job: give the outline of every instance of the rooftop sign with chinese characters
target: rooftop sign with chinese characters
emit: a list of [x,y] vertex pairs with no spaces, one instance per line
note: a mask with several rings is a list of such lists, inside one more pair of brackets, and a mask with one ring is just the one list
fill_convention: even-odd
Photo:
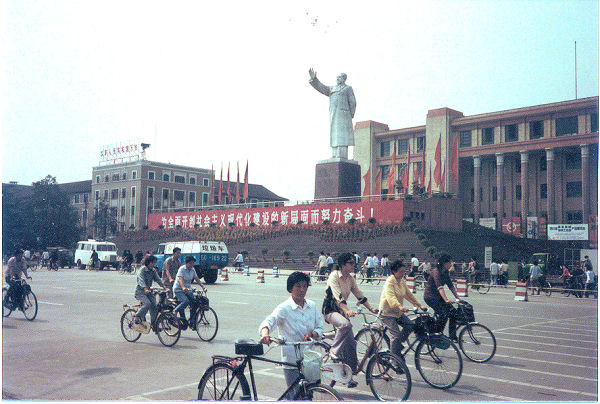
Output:
[[219,227],[227,227],[231,223],[238,227],[249,227],[253,223],[257,226],[269,226],[276,222],[280,225],[295,225],[300,222],[311,225],[322,224],[326,219],[333,225],[346,223],[352,219],[360,223],[367,223],[372,217],[379,223],[402,223],[404,200],[394,200],[392,201],[357,202],[349,202],[314,204],[265,208],[232,209],[185,212],[151,213],[148,217],[148,229],[155,229],[161,228],[169,229],[180,228],[208,227],[212,225]]
[[142,160],[145,158],[145,150],[148,145],[141,143],[131,142],[128,144],[118,144],[103,146],[100,151],[100,157],[99,161],[100,165],[107,164],[113,164],[122,162]]

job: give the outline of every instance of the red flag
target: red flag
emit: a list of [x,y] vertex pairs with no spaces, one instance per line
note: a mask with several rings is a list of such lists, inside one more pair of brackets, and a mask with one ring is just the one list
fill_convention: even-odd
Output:
[[420,178],[419,183],[421,187],[424,187],[425,185],[425,170],[426,166],[425,155],[425,144],[423,147],[422,163],[421,166],[422,169]]
[[210,184],[209,203],[209,205],[211,200],[214,204],[214,200],[210,197],[214,195],[214,179],[215,181],[214,172],[214,168],[213,170],[214,165],[212,163],[211,166],[211,173]]
[[380,168],[375,178],[375,190],[374,195],[378,195],[379,196],[379,200],[381,200],[381,189],[382,173]]
[[218,203],[220,203],[222,199],[222,195],[223,179],[223,163],[221,163],[221,168],[220,179],[219,190],[217,199]]
[[247,162],[244,179],[243,196],[244,201],[247,203],[248,197],[248,160]]
[[442,165],[441,182],[439,188],[440,192],[444,193],[445,191],[445,164]]
[[369,180],[370,172],[370,168],[369,168],[363,178],[365,185],[363,191],[363,196],[362,201],[366,201],[370,200],[370,184]]
[[427,191],[430,195],[431,193],[431,189],[432,185],[431,183],[432,175],[431,168],[431,164],[430,162],[429,173],[429,180],[427,188]]
[[451,170],[453,174],[453,181],[454,183],[458,183],[458,165],[459,167],[458,160],[459,160],[458,153],[458,140],[459,136],[457,135],[456,134],[453,144],[452,148],[451,163]]
[[240,185],[239,166],[239,161],[237,161],[237,178],[235,192],[236,203],[239,203],[240,197]]
[[230,163],[228,163],[227,179],[226,186],[226,195],[228,196],[228,200],[229,202],[231,201],[230,182]]
[[406,166],[405,167],[403,172],[401,181],[405,189],[405,194],[408,190],[409,184],[408,185],[409,180],[409,176],[410,158],[410,145],[409,143],[408,150],[408,161]]
[[441,133],[440,135],[440,139],[439,139],[436,147],[434,159],[436,164],[434,170],[433,176],[435,182],[439,189],[441,182]]
[[387,182],[388,194],[393,194],[394,192],[395,175],[396,161],[396,141],[394,141],[394,149],[392,157],[392,165],[390,170],[388,174]]

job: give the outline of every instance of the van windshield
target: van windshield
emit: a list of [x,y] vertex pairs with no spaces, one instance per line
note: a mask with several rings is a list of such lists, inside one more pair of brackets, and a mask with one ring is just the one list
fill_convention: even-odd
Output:
[[98,245],[97,247],[97,251],[116,251],[116,246],[112,245]]
[[158,248],[157,246],[156,254],[164,254],[165,246],[165,244],[159,244]]

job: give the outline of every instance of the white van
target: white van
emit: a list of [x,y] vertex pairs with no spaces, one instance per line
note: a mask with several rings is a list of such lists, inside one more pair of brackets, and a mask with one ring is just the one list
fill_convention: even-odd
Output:
[[80,241],[77,243],[77,247],[75,251],[74,260],[79,269],[85,269],[85,266],[92,264],[91,260],[92,250],[97,252],[101,270],[108,266],[114,266],[116,269],[118,265],[117,250],[116,245],[111,242],[97,241],[89,238],[87,241]]

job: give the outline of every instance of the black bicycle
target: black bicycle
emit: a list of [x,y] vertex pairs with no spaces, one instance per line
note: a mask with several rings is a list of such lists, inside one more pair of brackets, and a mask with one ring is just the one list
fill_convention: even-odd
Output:
[[12,311],[21,310],[27,320],[32,321],[37,317],[38,307],[37,299],[30,286],[24,279],[20,279],[21,291],[20,295],[17,299],[17,301],[13,301],[12,297],[8,292],[10,287],[3,287],[2,291],[2,295],[3,317],[9,317]]
[[166,346],[172,346],[176,344],[180,337],[181,331],[181,324],[179,318],[172,313],[173,301],[167,297],[167,291],[151,288],[151,298],[156,299],[157,294],[159,297],[159,301],[157,305],[158,312],[155,320],[151,325],[144,321],[142,324],[136,324],[134,320],[137,310],[141,307],[141,303],[131,306],[127,304],[123,305],[124,312],[120,321],[121,331],[124,338],[130,342],[135,342],[140,338],[142,333],[147,334],[152,330],[156,333],[161,343]]
[[495,337],[491,330],[486,326],[475,321],[473,306],[465,301],[461,300],[457,304],[455,316],[457,321],[458,333],[458,340],[459,346],[463,354],[470,360],[474,362],[481,363],[489,361],[495,354],[497,346]]
[[[227,400],[231,401],[250,400],[259,401],[252,365],[252,360],[257,360],[283,366],[289,366],[297,368],[300,373],[299,377],[288,387],[278,400],[286,400],[289,392],[297,390],[294,400],[309,401],[342,401],[342,399],[334,389],[320,383],[320,365],[312,362],[310,367],[304,365],[303,357],[300,353],[300,347],[304,345],[312,345],[314,342],[286,342],[280,339],[272,338],[277,345],[293,345],[298,359],[296,363],[290,363],[268,359],[261,356],[264,354],[263,345],[250,340],[236,340],[235,349],[236,357],[213,355],[213,363],[204,373],[198,385],[198,400],[220,401]],[[247,366],[250,377],[251,384],[250,386],[244,373]]]
[[137,271],[137,267],[132,264],[134,263],[126,261],[122,261],[120,265],[119,272],[121,275],[126,274],[130,274],[135,275]]
[[[190,289],[193,295],[193,301],[191,302],[190,309],[189,325],[191,329],[196,331],[199,337],[202,341],[209,342],[215,338],[218,330],[218,318],[216,312],[210,306],[206,291],[194,289]],[[177,302],[172,303],[172,309],[176,306]],[[181,319],[182,324],[185,320]]]

